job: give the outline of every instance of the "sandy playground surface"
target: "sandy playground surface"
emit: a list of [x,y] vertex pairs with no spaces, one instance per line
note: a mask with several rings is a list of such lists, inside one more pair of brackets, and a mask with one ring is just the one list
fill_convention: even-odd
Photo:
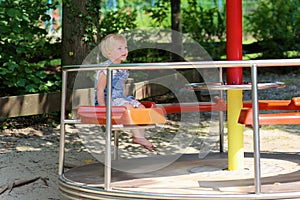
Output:
[[[60,194],[58,187],[58,155],[60,130],[59,126],[55,128],[43,127],[31,127],[20,129],[6,130],[1,132],[0,137],[0,193],[0,199],[7,200],[53,200],[64,199]],[[292,126],[268,126],[264,127],[260,130],[261,138],[261,152],[291,152],[300,154],[300,146],[299,142],[300,136],[300,125],[294,125]],[[89,154],[78,136],[78,130],[73,127],[68,127],[66,141],[66,165],[71,166],[78,166],[94,162],[95,158]],[[245,152],[253,152],[253,141],[251,129],[245,128],[244,137],[244,148]],[[125,141],[120,144],[122,146],[131,145],[129,141]],[[145,153],[142,148],[137,147],[138,151]],[[225,136],[225,150],[227,150],[227,141]]]

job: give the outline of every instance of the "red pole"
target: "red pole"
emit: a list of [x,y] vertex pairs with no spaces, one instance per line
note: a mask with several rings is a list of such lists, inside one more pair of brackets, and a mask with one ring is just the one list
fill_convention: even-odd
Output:
[[[227,0],[226,5],[226,27],[227,41],[226,46],[227,52],[227,60],[242,60],[242,0]],[[241,84],[242,82],[242,68],[228,68],[227,71],[227,83],[230,84]]]
[[[244,168],[244,153],[243,130],[243,126],[240,124],[238,124],[238,120],[239,116],[243,103],[242,90],[228,90],[227,95],[227,106],[228,110],[227,114],[228,118],[228,170],[240,170]],[[226,17],[227,39],[226,48],[227,46],[227,60],[242,60],[242,0],[227,0],[226,7]],[[233,68],[227,68],[227,84],[242,84],[242,67],[235,67]]]

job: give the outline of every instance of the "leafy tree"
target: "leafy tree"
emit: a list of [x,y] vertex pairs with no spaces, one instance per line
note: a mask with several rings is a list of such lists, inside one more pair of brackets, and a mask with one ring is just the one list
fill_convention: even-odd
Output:
[[259,44],[262,49],[264,59],[265,58],[285,58],[289,56],[287,52],[290,51],[294,51],[298,52],[298,57],[300,53],[300,8],[300,0],[278,0],[274,1],[270,0],[261,0],[257,2],[256,7],[246,18],[248,20],[247,29],[252,34],[254,38],[258,40]]
[[201,44],[209,53],[214,59],[218,59],[224,54],[225,50],[225,45],[224,43],[226,35],[225,18],[224,13],[226,12],[221,12],[218,7],[214,7],[209,9],[205,9],[195,0],[188,0],[188,7],[183,10],[183,32],[189,34],[193,39]]
[[35,0],[28,0],[24,1],[20,0],[6,0],[4,1],[0,1],[0,87],[1,95],[7,95],[8,91],[11,95],[30,93],[45,92],[56,89],[60,87],[60,78],[56,75],[47,75],[44,69],[46,63],[40,61],[43,59],[50,59],[45,56],[47,49],[50,45],[51,38],[47,37],[47,31],[41,25],[42,22],[49,22],[50,16],[46,14],[50,9],[54,9],[57,3],[49,4],[48,5],[46,0],[37,1]]
[[[190,35],[193,39],[201,44],[210,54],[213,58],[217,59],[224,54],[225,50],[225,46],[224,42],[226,29],[225,28],[224,12],[221,12],[218,7],[208,9],[204,9],[201,5],[199,5],[197,0],[188,0],[187,7],[182,9],[182,32]],[[153,8],[146,10],[152,19],[152,25],[156,27],[171,28],[171,15],[170,17],[171,9],[170,10],[171,5],[170,0],[161,0],[156,2],[155,6]]]
[[151,17],[152,21],[150,25],[154,27],[167,28],[171,28],[171,1],[169,0],[158,0],[157,2],[156,0],[154,7],[148,8],[150,9],[146,9],[146,13]]
[[[136,12],[127,8],[116,10],[118,11],[101,12],[100,5],[101,1],[83,0],[76,1],[78,4],[74,4],[75,0],[64,0],[63,5],[68,8],[67,18],[64,22],[65,29],[64,33],[69,33],[65,39],[63,44],[64,48],[60,48],[60,41],[54,41],[48,34],[47,29],[43,25],[50,24],[50,20],[49,11],[56,8],[59,0],[53,0],[51,5],[48,0],[35,1],[37,0],[28,0],[24,1],[18,0],[6,0],[0,2],[0,96],[56,91],[61,88],[61,78],[59,74],[49,73],[46,71],[50,61],[54,57],[61,57],[63,49],[63,58],[69,58],[69,62],[65,62],[65,64],[73,64],[76,60],[76,64],[80,64],[90,49],[94,47],[100,40],[105,35],[112,32],[118,32],[121,30],[130,29],[135,27],[134,20],[135,22]],[[82,54],[74,54],[83,49]],[[79,44],[84,44],[86,49],[82,48]],[[72,48],[67,48],[69,42]]]
[[63,11],[63,50],[62,61],[63,65],[81,64],[88,52],[98,44],[104,36],[110,33],[116,33],[127,30],[133,29],[136,27],[135,22],[137,14],[135,10],[129,7],[119,8],[117,10],[103,11],[100,0],[65,0],[63,3],[64,10]]
[[[63,0],[63,39],[62,44],[63,48],[62,55],[62,66],[71,65],[80,65],[88,55],[91,50],[96,46],[97,46],[103,37],[110,33],[116,33],[135,28],[136,12],[134,9],[124,8],[117,8],[116,10],[104,11],[101,7],[101,0]],[[77,72],[70,72],[68,79],[68,87],[73,87]],[[87,82],[82,83],[81,87],[90,86],[91,83]]]

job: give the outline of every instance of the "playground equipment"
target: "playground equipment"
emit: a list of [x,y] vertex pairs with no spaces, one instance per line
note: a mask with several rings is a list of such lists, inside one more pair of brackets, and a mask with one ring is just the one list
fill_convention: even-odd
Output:
[[[300,113],[298,112],[300,109],[300,97],[295,97],[290,100],[259,100],[258,102],[259,110],[270,111],[289,111],[289,112],[271,113],[259,114],[259,124],[262,125],[288,124],[300,124],[300,117],[299,119]],[[188,86],[195,90],[251,90],[252,85],[248,83],[237,85],[231,85],[220,83],[193,83]],[[238,122],[247,126],[253,126],[253,113],[252,104],[249,100],[248,102],[243,102],[243,107],[239,116]],[[258,83],[257,86],[260,90],[264,89],[281,88],[285,87],[285,84],[281,82],[275,82],[273,83]],[[215,109],[219,110],[226,109],[226,105],[225,105],[223,100],[219,99]],[[291,112],[292,111],[298,111],[296,112]]]
[[[158,124],[162,124],[166,123],[165,113],[162,108],[157,108],[155,102],[140,102],[146,107],[142,109],[131,109],[124,106],[113,106],[111,112],[111,117],[112,129],[114,136],[114,159],[118,159],[119,155],[119,130],[123,130],[151,128],[155,127]],[[80,123],[87,124],[93,124],[105,126],[107,119],[106,106],[80,106],[77,113],[80,121]]]
[[167,114],[178,113],[193,112],[197,111],[202,112],[224,111],[226,111],[226,105],[223,99],[221,98],[217,98],[216,100],[215,98],[215,102],[207,103],[209,102],[190,103],[177,103],[167,104],[161,105],[161,106]]
[[[113,125],[131,126],[163,124],[167,121],[166,120],[164,115],[164,111],[160,108],[156,108],[155,103],[153,102],[140,102],[147,108],[141,109],[128,109],[124,106],[116,106],[112,107],[112,114],[111,119]],[[106,125],[106,106],[81,106],[78,110],[78,115],[82,123],[89,124],[93,124]]]
[[[228,142],[229,146],[228,151],[228,170],[240,170],[244,168],[244,154],[243,127],[237,123],[237,119],[241,108],[243,103],[242,90],[227,90],[227,106],[228,110],[227,114],[228,122]],[[227,60],[242,60],[243,55],[242,46],[242,36],[243,38],[242,29],[242,0],[227,0],[226,3],[226,56]],[[236,66],[232,68],[228,68],[226,74],[227,84],[232,85],[241,85],[243,82],[242,67]]]
[[[299,114],[300,106],[300,97],[295,97],[290,100],[261,100],[258,102],[259,110],[268,110],[268,111],[272,110],[281,111],[280,113],[271,113],[259,114],[258,119],[259,117],[259,125],[264,125],[287,124],[300,124],[300,112]],[[243,110],[242,108],[241,113],[238,122],[247,126],[253,126],[253,111],[251,103],[244,103]],[[298,111],[296,112],[290,112],[292,111]],[[281,112],[284,111],[286,112]]]
[[[235,192],[210,191],[207,193],[194,189],[203,187],[202,179],[198,179],[198,173],[182,175],[178,176],[177,182],[167,181],[168,189],[166,189],[166,185],[154,187],[158,183],[163,182],[163,180],[175,180],[176,174],[172,174],[175,169],[184,167],[193,169],[208,163],[213,166],[217,166],[225,160],[207,158],[202,160],[196,157],[185,156],[172,164],[170,170],[168,167],[160,173],[132,175],[116,171],[112,171],[111,166],[116,165],[137,169],[145,167],[149,167],[158,160],[154,158],[123,161],[120,160],[112,161],[110,144],[111,142],[111,135],[114,124],[119,119],[119,114],[123,115],[127,112],[122,108],[115,110],[111,105],[107,105],[105,115],[106,116],[105,157],[104,165],[91,164],[65,171],[64,167],[65,151],[65,125],[70,124],[83,123],[77,119],[67,119],[65,111],[66,97],[66,81],[67,73],[71,71],[86,70],[95,70],[105,66],[86,66],[82,68],[75,66],[64,67],[63,72],[62,111],[60,148],[59,161],[59,187],[64,196],[74,199],[86,198],[93,199],[114,199],[118,198],[129,199],[210,199],[214,198],[223,199],[259,199],[300,198],[299,185],[299,175],[297,172],[280,176],[284,181],[279,186],[269,181],[265,181],[261,176],[261,157],[259,143],[259,108],[276,106],[270,102],[267,107],[265,102],[259,102],[257,92],[258,88],[257,77],[257,67],[278,66],[300,66],[300,59],[291,59],[289,60],[267,60],[245,61],[193,62],[192,66],[198,68],[215,68],[240,66],[243,67],[251,67],[252,85],[251,83],[252,95],[252,102],[243,106],[252,107],[253,113],[254,153],[254,176],[246,182],[255,188],[250,190],[238,190]],[[131,69],[160,69],[163,64],[165,68],[186,69],[191,67],[191,63],[160,63],[160,66],[153,63],[145,63],[141,64],[113,66],[106,69],[109,75],[111,71],[120,67]],[[183,105],[171,105],[165,107],[168,112],[172,112],[182,110],[188,111],[192,109],[189,104]],[[85,117],[84,113],[88,113],[89,109],[83,107],[82,118],[87,123],[95,123],[91,119],[89,114]],[[164,122],[161,110],[153,108],[146,108],[156,110],[160,120],[151,122],[152,124]],[[227,173],[226,180],[215,179],[214,184],[225,182],[231,183],[231,175]],[[185,180],[195,180],[197,186],[188,184]],[[289,107],[298,106],[298,100],[296,99]],[[102,123],[104,118],[101,108],[99,115]],[[214,102],[209,109],[213,110],[215,106],[221,104]],[[284,104],[282,102],[281,106],[289,105],[289,103]],[[146,177],[146,179],[141,179],[140,175]],[[223,103],[220,109],[225,109]],[[146,189],[145,185],[151,186]],[[151,177],[158,179],[151,180]],[[214,185],[210,187],[219,187]],[[291,187],[294,183],[295,187]],[[100,172],[103,169],[104,173]],[[217,170],[217,173],[222,173]]]

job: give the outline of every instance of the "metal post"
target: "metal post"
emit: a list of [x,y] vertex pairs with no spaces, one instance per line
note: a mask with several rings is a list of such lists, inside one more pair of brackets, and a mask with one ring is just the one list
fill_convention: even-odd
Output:
[[253,129],[254,155],[254,169],[255,175],[254,179],[255,189],[256,194],[260,194],[261,192],[261,176],[260,157],[260,143],[259,124],[259,114],[258,99],[258,95],[257,76],[257,68],[256,64],[253,64],[251,69],[252,87],[252,96],[253,116]]
[[220,111],[219,114],[219,138],[220,152],[223,153],[224,151],[224,115],[223,111]]
[[112,107],[111,109],[112,95],[112,70],[108,68],[107,71],[107,85],[106,104],[106,134],[105,153],[104,180],[104,188],[105,190],[109,190],[112,188],[110,187],[111,181],[111,136],[112,130],[111,117]]
[[[224,111],[219,111],[219,141],[220,149],[219,149],[222,154],[224,151]],[[223,83],[223,71],[221,66],[219,69],[219,79],[220,83]],[[220,90],[219,92],[220,98],[224,99],[223,94],[223,90]]]
[[[227,60],[242,60],[242,25],[242,0],[227,0],[226,3],[226,52]],[[227,68],[227,83],[230,84],[241,84],[242,82],[243,75],[242,74],[242,68],[240,67],[235,67],[231,68]]]
[[114,160],[118,160],[119,156],[119,130],[115,130],[113,131],[114,133]]
[[64,71],[62,73],[62,85],[61,104],[61,120],[60,127],[61,125],[60,133],[60,137],[59,156],[59,167],[58,172],[60,177],[63,174],[64,170],[64,160],[65,138],[65,115],[66,98],[67,90],[67,73],[68,72]]
[[[244,155],[243,132],[243,125],[236,123],[243,103],[242,100],[242,90],[228,90],[227,95],[228,137],[228,170],[239,170],[244,169]],[[242,60],[242,0],[226,0],[226,39],[226,50],[227,60]],[[227,84],[242,84],[242,68],[240,67],[227,68]]]

